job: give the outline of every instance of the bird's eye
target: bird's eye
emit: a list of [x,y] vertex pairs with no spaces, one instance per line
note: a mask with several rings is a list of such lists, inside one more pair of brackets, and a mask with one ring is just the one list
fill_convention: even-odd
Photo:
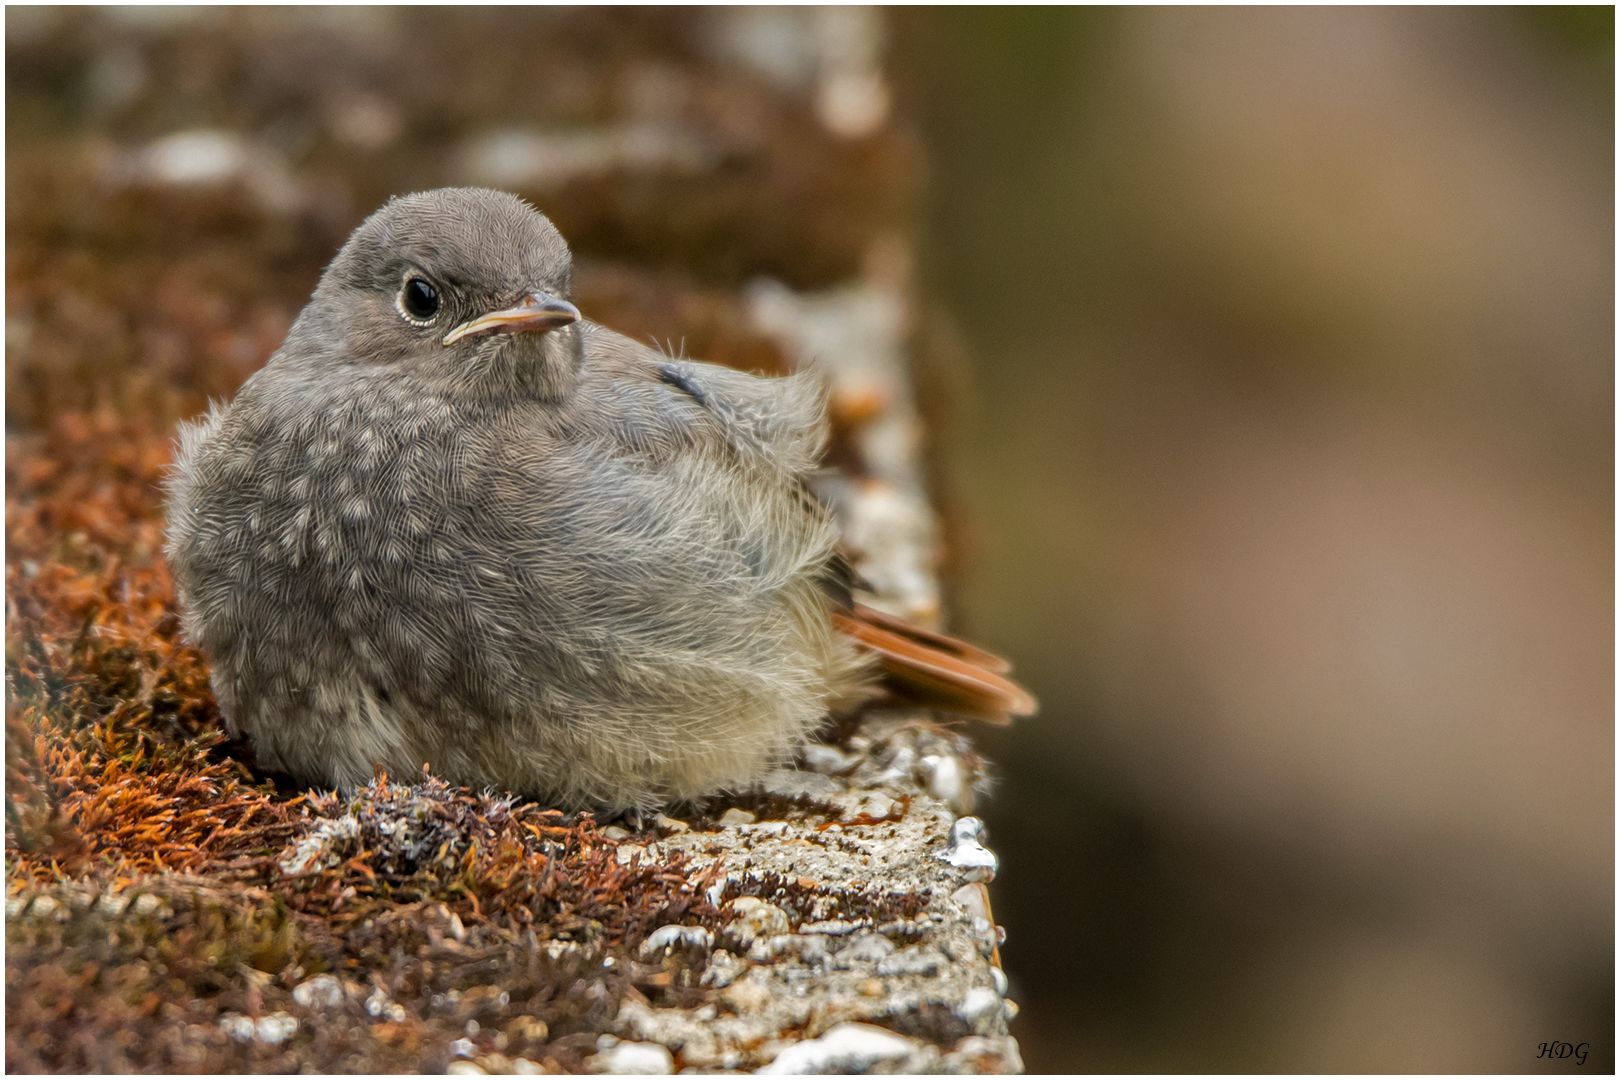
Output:
[[409,319],[415,322],[425,323],[433,319],[440,309],[440,299],[437,291],[431,284],[419,277],[411,277],[405,283],[400,292],[397,302],[400,311]]

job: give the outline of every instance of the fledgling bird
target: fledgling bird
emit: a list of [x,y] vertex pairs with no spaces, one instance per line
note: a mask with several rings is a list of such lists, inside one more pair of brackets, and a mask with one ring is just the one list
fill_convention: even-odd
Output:
[[665,356],[584,319],[570,302],[571,253],[551,222],[513,195],[481,189],[444,189],[393,199],[359,226],[330,265],[280,348],[228,405],[181,429],[169,487],[168,553],[189,635],[209,656],[213,689],[230,730],[251,737],[258,762],[311,783],[342,787],[366,782],[377,767],[412,776],[425,764],[452,783],[491,785],[572,807],[645,808],[747,784],[786,759],[828,713],[872,694],[882,665],[906,678],[925,700],[1004,721],[1035,706],[992,656],[852,604],[831,516],[804,486],[824,442],[824,395],[811,374],[769,379]]

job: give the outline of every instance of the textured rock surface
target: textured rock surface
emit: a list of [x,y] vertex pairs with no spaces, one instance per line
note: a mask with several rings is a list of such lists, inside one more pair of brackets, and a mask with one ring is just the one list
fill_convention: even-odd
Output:
[[[993,926],[983,883],[991,874],[975,823],[929,791],[944,760],[972,778],[976,761],[962,740],[916,715],[869,716],[841,748],[815,747],[805,769],[780,771],[766,789],[685,821],[661,815],[638,831],[612,825],[594,836],[599,854],[626,873],[678,874],[691,901],[683,920],[612,938],[601,921],[579,925],[555,918],[522,932],[497,920],[465,924],[457,913],[429,900],[367,917],[359,940],[331,952],[297,948],[289,924],[270,925],[229,972],[247,983],[238,1005],[201,1024],[174,1013],[159,1029],[174,1066],[216,1060],[220,1051],[241,1067],[282,1068],[317,1063],[341,1045],[368,1065],[376,1061],[374,1042],[412,1052],[416,1067],[509,1072],[539,1069],[552,1032],[524,1008],[549,983],[583,1006],[564,1021],[588,1037],[583,1067],[599,1071],[752,1071],[1006,1072],[1020,1069]],[[99,892],[87,881],[16,890],[7,900],[8,930],[24,953],[44,941],[130,940],[159,965],[175,959],[158,941],[165,933],[193,934],[212,917],[273,924],[278,891],[170,874]],[[461,866],[457,848],[476,843],[506,808],[450,820],[442,813],[444,788],[376,785],[347,801],[331,800],[280,853],[277,886],[324,876],[350,861],[385,873],[410,860]],[[353,958],[391,945],[397,963],[364,979],[341,974]],[[307,975],[292,961],[305,954],[334,964],[336,972]],[[275,976],[257,966],[278,944],[287,964]],[[404,923],[392,937],[375,924],[390,919]],[[434,968],[456,984],[439,991]],[[668,914],[668,906],[647,912],[651,923]]]
[[962,761],[956,746],[916,718],[882,717],[863,724],[846,776],[783,772],[770,790],[786,804],[745,823],[663,832],[645,845],[619,847],[619,858],[662,860],[674,852],[690,852],[693,867],[718,870],[708,890],[723,919],[712,945],[687,941],[650,951],[672,982],[712,988],[713,994],[693,1008],[660,1009],[628,1001],[617,1018],[631,1036],[680,1049],[683,1064],[708,1069],[747,1069],[770,1063],[795,1041],[821,1038],[851,1021],[881,1026],[914,1039],[904,1054],[881,1058],[898,1072],[1017,1070],[1017,1053],[1006,1027],[1016,1008],[1006,1000],[981,867],[962,869],[951,863],[954,811],[927,791],[928,768],[919,764],[919,748]]

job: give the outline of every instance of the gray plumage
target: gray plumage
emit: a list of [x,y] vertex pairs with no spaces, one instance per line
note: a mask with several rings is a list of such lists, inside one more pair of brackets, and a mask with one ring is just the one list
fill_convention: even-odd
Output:
[[[570,313],[570,253],[555,227],[515,196],[479,189],[444,189],[393,200],[360,226],[333,261],[282,346],[229,404],[182,428],[169,488],[169,556],[189,634],[211,660],[213,690],[230,729],[251,737],[259,763],[322,786],[364,783],[379,765],[402,777],[423,768],[463,785],[492,785],[571,806],[644,807],[746,784],[789,755],[832,706],[861,697],[871,666],[832,626],[825,583],[836,536],[827,511],[806,495],[801,477],[816,464],[825,428],[821,387],[808,374],[770,380],[662,355]],[[431,285],[440,307],[424,320],[421,289],[411,279]]]

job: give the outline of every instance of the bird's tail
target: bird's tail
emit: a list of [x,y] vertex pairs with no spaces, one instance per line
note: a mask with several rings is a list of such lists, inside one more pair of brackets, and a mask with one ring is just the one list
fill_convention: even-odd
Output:
[[906,700],[998,724],[1008,724],[1013,717],[1033,715],[1038,706],[1032,694],[1003,676],[1011,667],[1005,660],[953,637],[929,631],[864,605],[854,603],[850,609],[833,614],[836,627],[878,657],[890,690]]

